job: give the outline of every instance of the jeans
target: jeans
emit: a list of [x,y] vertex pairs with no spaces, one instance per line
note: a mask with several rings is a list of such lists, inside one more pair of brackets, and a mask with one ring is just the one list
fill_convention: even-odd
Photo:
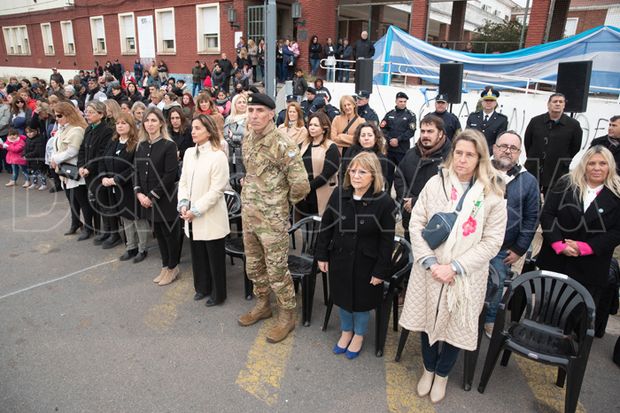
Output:
[[311,68],[311,72],[312,76],[316,76],[319,69],[320,63],[320,59],[315,59],[311,58],[310,60]]
[[[432,372],[441,377],[447,377],[452,369],[457,360],[460,349],[445,342],[436,342],[430,347],[428,336],[424,331],[421,335],[422,353],[424,366],[427,371]],[[442,344],[441,353],[439,350],[439,344]]]
[[[486,312],[485,323],[494,323],[496,318],[498,306],[502,296],[504,283],[509,267],[502,261],[508,256],[508,250],[501,250],[495,257],[491,259],[490,264],[498,273],[499,277],[499,285],[500,287],[491,300],[489,304],[489,307]],[[488,282],[487,289],[491,287],[491,281],[489,278]]]
[[326,78],[327,82],[334,82],[335,80],[335,75],[336,71],[335,66],[329,66],[329,68],[327,70],[327,74]]
[[364,336],[368,330],[368,326],[370,315],[370,311],[360,312],[349,312],[341,308],[339,310],[341,326],[341,331],[353,331],[355,335]]
[[195,96],[202,90],[202,83],[198,82],[200,83],[193,83],[192,92],[192,96],[196,97]]
[[11,179],[16,182],[19,176],[19,172],[21,169],[22,174],[23,174],[26,181],[28,181],[30,178],[29,174],[28,174],[26,166],[24,165],[11,164],[12,172],[12,177]]
[[139,252],[145,252],[149,234],[151,231],[150,226],[147,220],[141,219],[132,220],[121,216],[127,242],[126,250],[132,250],[137,248]]

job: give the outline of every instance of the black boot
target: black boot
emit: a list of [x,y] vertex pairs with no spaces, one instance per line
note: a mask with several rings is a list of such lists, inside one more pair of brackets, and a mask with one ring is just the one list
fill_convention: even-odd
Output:
[[95,246],[96,245],[101,245],[105,241],[109,239],[110,235],[111,234],[106,231],[102,231],[99,235],[95,237],[93,242]]
[[113,248],[118,245],[122,242],[122,240],[118,233],[113,233],[115,234],[110,235],[104,243],[103,241],[102,249],[109,249]]
[[94,233],[92,229],[84,229],[81,234],[78,238],[77,241],[82,241],[88,239],[92,237]]

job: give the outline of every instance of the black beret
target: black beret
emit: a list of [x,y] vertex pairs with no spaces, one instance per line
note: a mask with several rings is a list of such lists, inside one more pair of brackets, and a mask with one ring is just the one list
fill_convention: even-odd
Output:
[[398,92],[396,95],[396,99],[398,99],[403,98],[408,100],[410,98],[403,92]]
[[260,105],[265,106],[272,110],[274,110],[276,106],[274,100],[266,94],[260,93],[252,93],[248,98],[248,105],[253,105],[251,106]]

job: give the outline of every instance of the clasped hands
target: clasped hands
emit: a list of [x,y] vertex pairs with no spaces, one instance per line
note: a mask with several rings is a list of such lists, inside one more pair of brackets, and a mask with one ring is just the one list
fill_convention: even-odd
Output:
[[456,273],[452,268],[451,264],[433,264],[430,268],[431,274],[434,280],[444,284],[451,284],[455,281]]
[[192,221],[195,217],[195,215],[186,207],[188,206],[182,206],[180,212],[180,217],[184,220],[188,222],[192,222]]
[[141,193],[138,193],[137,196],[138,201],[140,202],[141,206],[145,208],[149,208],[152,207],[152,201],[145,195]]
[[565,239],[564,241],[566,245],[565,249],[560,253],[570,257],[576,257],[581,255],[581,253],[576,241],[568,239]]
[[[321,272],[326,273],[328,272],[329,266],[328,262],[326,261],[318,261],[318,267]],[[372,276],[370,280],[370,284],[374,286],[376,286],[384,282],[383,281],[383,280],[379,278]]]

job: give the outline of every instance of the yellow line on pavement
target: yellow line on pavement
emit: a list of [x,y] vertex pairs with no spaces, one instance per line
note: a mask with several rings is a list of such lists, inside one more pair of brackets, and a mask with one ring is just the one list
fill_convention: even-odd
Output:
[[156,288],[165,289],[161,302],[151,307],[144,316],[144,323],[153,330],[163,331],[169,329],[175,321],[178,315],[177,307],[191,297],[191,292],[193,287],[190,281],[193,276],[191,271],[182,273],[180,279],[167,286],[161,287],[153,283],[149,286],[144,288]]
[[274,324],[275,318],[273,317],[264,321],[258,331],[257,336],[249,352],[245,367],[240,372],[237,378],[236,383],[239,387],[263,402],[270,406],[275,406],[278,401],[282,378],[283,378],[288,361],[291,355],[294,341],[294,331],[284,340],[279,343],[273,344],[266,342],[266,335],[269,330]]
[[393,413],[412,412],[435,412],[433,405],[428,397],[420,398],[416,392],[417,382],[422,371],[422,361],[419,334],[414,332],[410,333],[399,363],[394,361],[400,332],[396,333],[389,329],[386,341],[384,352],[386,380],[386,390],[388,410]]
[[[529,386],[537,401],[538,406],[536,408],[537,411],[547,411],[564,412],[565,388],[560,388],[555,385],[557,377],[557,368],[539,363],[513,354],[510,360],[515,360],[519,368],[525,377]],[[585,413],[586,411],[583,405],[579,401],[576,412],[581,413]]]

